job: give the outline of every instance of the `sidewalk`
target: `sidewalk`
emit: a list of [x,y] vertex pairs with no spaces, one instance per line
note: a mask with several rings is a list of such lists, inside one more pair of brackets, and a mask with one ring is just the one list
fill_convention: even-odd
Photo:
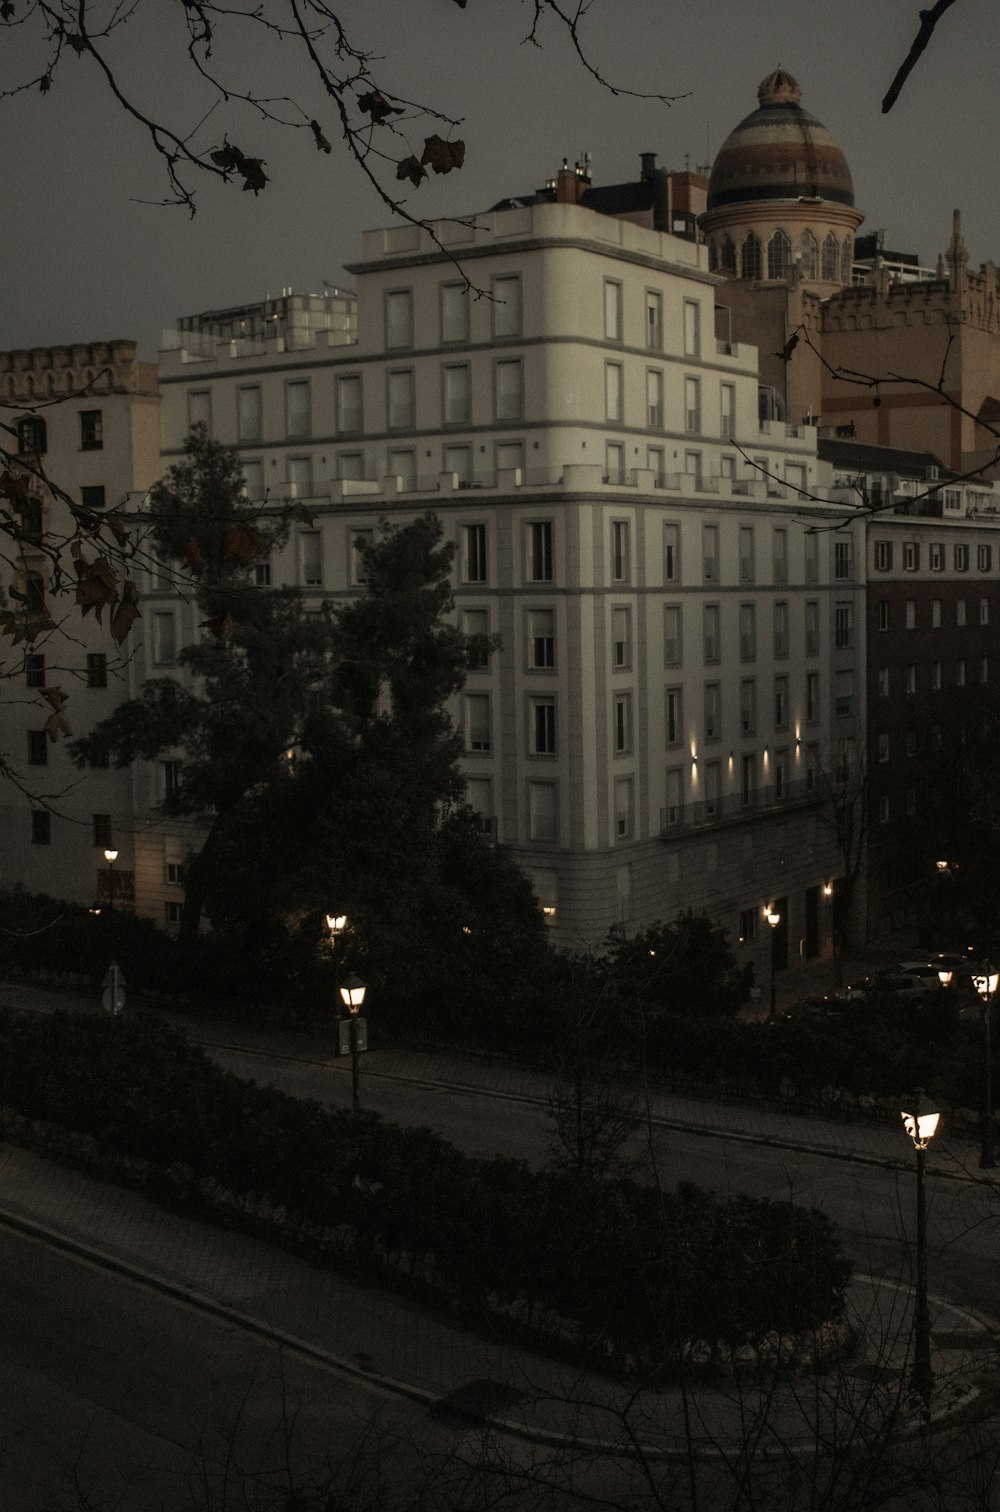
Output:
[[[633,1393],[613,1381],[463,1331],[418,1305],[325,1270],[250,1237],[161,1210],[133,1192],[109,1186],[17,1147],[0,1146],[0,1221],[138,1280],[382,1388],[425,1403],[434,1414],[478,1420],[536,1442],[610,1451],[625,1444],[625,1431],[655,1454],[686,1453],[680,1390]],[[835,1423],[864,1416],[882,1421],[903,1402],[898,1431],[917,1426],[917,1403],[906,1402],[911,1293],[889,1282],[859,1276],[851,1286],[850,1315],[863,1343],[846,1367],[819,1377],[791,1376],[767,1394],[750,1379],[695,1383],[689,1394],[693,1441],[701,1453],[727,1453],[760,1434],[764,1453],[814,1448],[818,1433],[827,1439]],[[979,1381],[995,1359],[996,1339],[982,1319],[931,1299],[935,1416],[946,1416],[975,1397]]]

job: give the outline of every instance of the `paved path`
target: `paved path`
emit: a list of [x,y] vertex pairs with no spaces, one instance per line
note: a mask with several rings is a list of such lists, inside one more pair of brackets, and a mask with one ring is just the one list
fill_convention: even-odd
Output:
[[[158,1209],[134,1193],[116,1189],[12,1146],[0,1146],[0,1219],[165,1289],[320,1356],[338,1368],[363,1373],[438,1409],[449,1400],[479,1409],[533,1438],[573,1437],[602,1444],[622,1441],[626,1394],[613,1383],[459,1330],[426,1309],[327,1271],[254,1239]],[[916,1405],[906,1399],[912,1297],[905,1289],[876,1279],[858,1278],[851,1289],[851,1317],[863,1343],[849,1367],[821,1378],[821,1391],[801,1392],[793,1378],[766,1402],[751,1381],[699,1385],[692,1394],[692,1436],[705,1450],[742,1444],[753,1422],[776,1453],[793,1443],[807,1448],[843,1414],[899,1412],[900,1425],[914,1424]],[[766,1113],[770,1133],[751,1127],[766,1115],[759,1109],[732,1108],[656,1094],[656,1117],[680,1119],[752,1139],[768,1138],[849,1158],[899,1161],[900,1131]],[[996,1342],[991,1323],[936,1300],[931,1307],[936,1411],[944,1412],[975,1394],[996,1363]],[[416,1077],[517,1098],[544,1096],[543,1079],[522,1068],[474,1058],[377,1053],[377,1074]],[[684,1443],[679,1392],[643,1393],[628,1409],[630,1430],[660,1451],[680,1452]],[[5,987],[0,1000],[41,1008],[30,989]],[[283,1053],[319,1055],[324,1045],[283,1039]],[[941,1155],[976,1175],[969,1149]],[[272,1054],[273,1035],[238,1036]]]

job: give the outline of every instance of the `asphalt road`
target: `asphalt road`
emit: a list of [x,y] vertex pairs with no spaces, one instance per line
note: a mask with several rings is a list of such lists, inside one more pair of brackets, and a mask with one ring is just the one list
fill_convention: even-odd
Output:
[[7,1228],[0,1235],[0,1504],[5,1512],[85,1512],[177,1512],[181,1508],[245,1509],[287,1505],[265,1492],[326,1485],[333,1472],[336,1485],[399,1484],[408,1494],[420,1486],[425,1454],[433,1452],[436,1475],[461,1473],[453,1458],[462,1438],[431,1422],[426,1410],[272,1346],[239,1328]]

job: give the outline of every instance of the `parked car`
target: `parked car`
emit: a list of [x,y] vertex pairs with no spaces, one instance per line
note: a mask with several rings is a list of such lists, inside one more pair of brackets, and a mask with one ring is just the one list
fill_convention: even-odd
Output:
[[837,993],[806,995],[793,1003],[785,1010],[785,1017],[791,1019],[808,1019],[812,1020],[842,1016],[849,1005],[846,996]]
[[941,985],[935,979],[935,988],[931,988],[925,979],[916,973],[899,971],[895,972],[886,971],[876,973],[847,988],[847,997],[849,1001],[871,1003],[878,1002],[902,1005],[926,1001],[933,991]]

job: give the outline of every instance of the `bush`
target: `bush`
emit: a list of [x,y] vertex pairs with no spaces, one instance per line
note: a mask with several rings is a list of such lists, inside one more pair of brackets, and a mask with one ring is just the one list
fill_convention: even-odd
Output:
[[698,1338],[737,1347],[770,1333],[799,1334],[841,1317],[850,1270],[826,1216],[785,1203],[739,1198],[726,1202],[688,1185],[670,1197],[621,1179],[600,1189],[553,1171],[534,1172],[518,1160],[473,1160],[428,1130],[405,1131],[370,1114],[357,1118],[257,1086],[221,1069],[176,1031],[149,1017],[100,1018],[62,1013],[37,1016],[0,1015],[0,1102],[26,1116],[91,1136],[102,1149],[129,1162],[152,1162],[161,1187],[187,1171],[186,1200],[196,1203],[217,1186],[290,1213],[295,1234],[350,1230],[353,1264],[413,1287],[418,1272],[423,1294],[574,1340],[583,1356],[656,1369]]

